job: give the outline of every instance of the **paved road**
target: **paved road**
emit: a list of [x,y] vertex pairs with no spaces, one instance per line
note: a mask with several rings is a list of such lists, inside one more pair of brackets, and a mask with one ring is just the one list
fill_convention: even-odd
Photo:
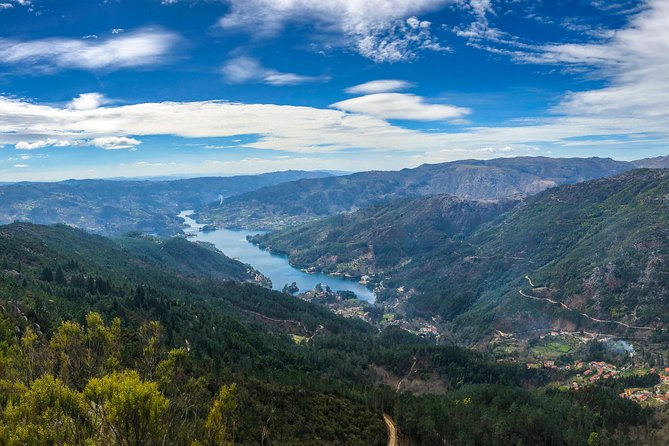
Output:
[[388,446],[398,446],[397,437],[397,432],[396,427],[392,419],[387,414],[383,414],[383,417],[388,429]]

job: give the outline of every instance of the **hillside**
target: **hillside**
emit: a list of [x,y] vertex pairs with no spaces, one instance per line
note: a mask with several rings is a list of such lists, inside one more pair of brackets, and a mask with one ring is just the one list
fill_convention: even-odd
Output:
[[[29,224],[13,224],[0,229],[0,441],[20,445],[38,437],[43,444],[162,444],[165,437],[174,445],[209,444],[304,444],[386,445],[386,429],[382,414],[389,413],[411,445],[472,444],[468,439],[482,438],[481,444],[554,444],[580,445],[595,432],[606,441],[626,443],[631,426],[644,427],[652,413],[620,398],[607,386],[594,386],[582,392],[557,391],[542,387],[559,375],[527,368],[524,364],[503,363],[459,347],[437,346],[400,330],[390,329],[380,333],[361,321],[341,318],[320,307],[262,287],[186,274],[179,269],[136,256],[113,241],[61,225],[48,227]],[[481,417],[500,428],[481,432]],[[403,382],[409,383],[416,393],[396,391]],[[526,420],[528,416],[537,421],[528,430]]]
[[198,208],[224,197],[251,191],[259,188],[304,178],[317,178],[331,175],[322,172],[287,171],[259,175],[200,178],[167,181],[101,180],[72,180],[55,183],[15,183],[0,186],[0,201],[3,205],[0,211],[0,223],[10,223],[14,221],[28,221],[40,224],[64,223],[104,235],[118,235],[128,232],[137,231],[162,235],[173,235],[179,233],[181,224],[175,216],[182,210]]
[[240,282],[251,282],[261,284],[266,282],[262,275],[250,266],[229,258],[212,245],[200,242],[192,242],[181,236],[164,239],[149,237],[137,234],[132,234],[113,240],[125,250],[137,257],[181,272],[190,276],[204,278],[213,278],[219,280],[234,280]]
[[339,213],[352,211],[385,201],[409,197],[449,194],[468,199],[480,200],[505,198],[530,195],[560,184],[573,183],[612,175],[634,168],[630,163],[598,158],[583,159],[579,158],[559,159],[540,157],[520,157],[489,160],[469,160],[421,166],[417,168],[383,172],[377,171],[359,173],[345,176],[314,179],[305,179],[260,189],[224,200],[222,204],[214,203],[200,213],[200,217],[225,227],[242,227],[256,229],[276,229]]
[[[379,295],[389,302],[408,300],[407,311],[409,315],[430,317],[438,315],[463,337],[476,340],[498,329],[508,332],[560,327],[572,330],[595,327],[602,332],[627,332],[625,325],[664,329],[668,327],[669,293],[669,239],[669,171],[640,169],[609,178],[555,188],[530,197],[501,217],[457,238],[448,227],[435,229],[432,223],[441,210],[423,206],[413,206],[416,210],[400,218],[407,202],[400,201],[383,208],[388,218],[370,219],[367,215],[376,215],[374,208],[259,237],[258,242],[271,249],[287,252],[292,260],[304,267],[315,266],[356,276],[362,272],[344,256],[339,262],[337,256],[350,251],[358,258],[369,258],[368,265],[392,265],[390,269],[376,268],[375,281],[386,286]],[[399,263],[404,238],[420,240],[420,249]],[[379,234],[403,234],[401,238],[388,237],[386,249],[378,250]],[[519,288],[527,295],[565,304],[568,308],[520,295]],[[578,313],[584,313],[591,318],[614,322],[596,322]],[[357,221],[365,221],[368,227],[357,226]],[[426,231],[422,221],[433,229]],[[431,220],[424,212],[435,214]]]
[[466,200],[449,195],[442,194],[428,197],[402,199],[386,204],[381,204],[350,213],[337,215],[282,231],[255,236],[252,241],[260,246],[282,254],[289,255],[291,263],[302,268],[314,267],[320,271],[332,274],[343,274],[358,279],[364,276],[371,276],[372,280],[392,277],[393,271],[430,254],[429,253],[447,240],[461,239],[473,233],[480,225],[497,217],[520,202],[515,200],[494,200],[482,201]]

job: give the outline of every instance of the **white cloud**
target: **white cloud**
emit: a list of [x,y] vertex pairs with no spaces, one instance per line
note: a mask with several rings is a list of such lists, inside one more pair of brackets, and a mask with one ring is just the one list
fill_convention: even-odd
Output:
[[[130,137],[106,136],[104,137],[97,137],[90,140],[74,139],[57,139],[51,138],[28,141],[24,140],[18,142],[14,145],[17,150],[35,150],[49,147],[92,146],[102,148],[106,150],[125,149],[133,148],[142,142]],[[20,159],[27,159],[30,157],[26,155]]]
[[0,3],[0,10],[4,10],[13,8],[13,4],[9,3]]
[[112,34],[120,34],[124,32],[124,29],[122,28],[113,28],[111,31]]
[[115,36],[108,39],[74,39],[54,38],[25,41],[0,38],[0,64],[17,66],[23,69],[31,68],[47,72],[68,69],[101,70],[113,70],[123,68],[152,66],[166,61],[171,51],[179,40],[178,36],[170,32],[159,30],[142,30],[138,32]]
[[[665,114],[653,118],[644,113],[634,116],[601,113],[555,116],[541,119],[521,120],[499,127],[472,127],[456,131],[445,131],[439,128],[422,131],[405,128],[369,114],[373,113],[388,119],[455,119],[465,111],[445,105],[427,103],[423,98],[397,93],[386,93],[380,95],[398,95],[397,107],[389,107],[389,101],[373,104],[368,96],[358,107],[346,106],[350,111],[270,104],[250,104],[215,101],[146,103],[81,110],[36,104],[21,100],[0,97],[0,144],[12,144],[24,149],[63,145],[90,145],[97,138],[128,138],[138,142],[142,136],[171,135],[188,138],[238,137],[248,135],[243,145],[248,148],[299,153],[334,153],[342,151],[359,153],[369,151],[426,154],[419,159],[424,162],[445,161],[470,157],[493,157],[492,152],[480,150],[492,147],[511,147],[514,155],[537,148],[556,151],[576,141],[592,141],[594,144],[579,146],[580,155],[599,155],[597,141],[619,141],[620,147],[633,151],[637,148],[661,147],[669,145],[669,128]],[[132,146],[131,141],[117,139],[111,146]]]
[[126,136],[101,136],[92,139],[89,144],[106,150],[129,149],[139,145],[142,143],[134,138],[130,138]]
[[133,138],[127,137],[107,136],[105,137],[97,137],[91,140],[88,144],[107,150],[126,149],[133,148],[142,142],[138,140]]
[[375,80],[347,88],[344,92],[351,94],[368,94],[394,92],[404,90],[413,87],[412,83],[402,80]]
[[294,85],[311,82],[319,82],[328,81],[330,77],[320,76],[306,76],[293,73],[286,73],[264,67],[257,59],[246,56],[239,56],[228,61],[223,67],[221,71],[227,82],[234,83],[263,83],[278,86]]
[[429,22],[419,20],[416,15],[436,10],[454,1],[451,0],[318,0],[227,0],[231,8],[230,12],[218,22],[221,27],[229,29],[244,29],[250,34],[260,37],[266,37],[277,33],[289,23],[304,25],[325,34],[342,34],[346,39],[347,45],[360,54],[377,62],[399,62],[413,59],[422,51],[445,51],[431,31]]
[[664,120],[665,125],[669,125],[669,47],[669,3],[665,0],[647,0],[643,11],[633,16],[625,27],[616,31],[610,36],[595,42],[541,45],[530,51],[517,51],[512,54],[516,61],[526,63],[567,66],[583,70],[594,69],[596,75],[606,81],[607,86],[598,89],[569,93],[553,111],[557,113],[572,116],[588,116],[607,117],[611,119],[645,119],[651,122]]
[[24,164],[15,164],[14,167],[17,168],[25,168],[29,167],[28,165]]
[[432,121],[460,119],[471,113],[470,109],[448,105],[427,103],[424,98],[412,94],[394,93],[376,93],[346,100],[330,105],[334,108],[349,112],[360,113],[387,119],[394,119],[424,121]]
[[458,4],[465,10],[467,10],[474,16],[474,20],[466,27],[459,27],[454,30],[457,35],[472,40],[476,41],[484,39],[496,40],[506,35],[499,30],[490,26],[488,18],[489,15],[496,15],[492,5],[492,0],[458,0]]
[[75,110],[92,110],[98,108],[103,105],[108,104],[112,101],[107,98],[102,94],[98,93],[84,93],[73,99],[68,104],[68,108]]
[[31,141],[20,141],[15,144],[15,148],[19,150],[30,150],[41,149],[47,147],[64,147],[72,145],[72,142],[65,140],[59,140],[50,138],[50,139]]

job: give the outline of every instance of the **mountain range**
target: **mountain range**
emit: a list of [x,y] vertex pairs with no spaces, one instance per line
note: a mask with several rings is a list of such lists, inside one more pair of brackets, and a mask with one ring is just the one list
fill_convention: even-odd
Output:
[[220,202],[211,204],[200,212],[200,218],[224,227],[236,227],[258,229],[278,229],[343,212],[350,212],[385,201],[409,197],[449,194],[468,199],[495,199],[527,196],[561,184],[569,184],[613,175],[642,166],[648,161],[658,166],[668,160],[640,161],[633,163],[600,158],[575,158],[565,159],[538,157],[518,157],[487,160],[468,160],[437,164],[427,164],[416,168],[397,171],[372,171],[343,176],[299,180],[266,187],[231,197]]
[[181,223],[176,214],[185,209],[196,209],[223,198],[271,185],[303,178],[314,178],[332,175],[324,172],[286,171],[259,175],[227,177],[213,177],[163,181],[111,180],[71,180],[54,183],[13,183],[0,186],[0,223],[10,223],[14,221],[28,221],[41,224],[64,223],[103,235],[120,235],[127,232],[138,231],[151,234],[170,235],[180,233]]
[[255,237],[254,242],[273,251],[287,254],[295,265],[358,278],[367,274],[378,287],[381,300],[406,301],[406,314],[427,317],[438,316],[460,336],[480,341],[496,330],[514,332],[543,329],[596,329],[606,333],[652,333],[669,326],[669,256],[669,170],[639,169],[614,176],[550,189],[516,203],[469,201],[447,196],[402,200]]

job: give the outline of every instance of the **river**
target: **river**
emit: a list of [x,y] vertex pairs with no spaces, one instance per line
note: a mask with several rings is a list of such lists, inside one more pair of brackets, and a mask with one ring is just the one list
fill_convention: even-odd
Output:
[[321,273],[309,274],[291,266],[286,256],[277,255],[261,249],[246,240],[246,236],[259,233],[240,230],[219,229],[212,231],[200,232],[201,225],[191,218],[193,210],[181,211],[178,217],[185,219],[186,233],[196,240],[211,243],[229,257],[250,265],[270,279],[275,290],[282,290],[285,284],[295,282],[301,291],[311,290],[319,283],[323,286],[328,286],[334,291],[353,291],[358,298],[370,302],[375,302],[375,297],[373,292],[358,282],[330,276]]

